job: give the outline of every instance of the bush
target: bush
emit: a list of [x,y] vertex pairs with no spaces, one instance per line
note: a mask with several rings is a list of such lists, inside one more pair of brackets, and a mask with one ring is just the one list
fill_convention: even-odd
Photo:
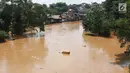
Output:
[[5,41],[5,40],[8,36],[8,35],[5,31],[1,30],[0,33],[0,41],[3,41],[1,42]]
[[130,38],[130,24],[128,19],[124,18],[121,18],[116,21],[116,26],[117,28],[116,33],[119,38]]
[[[126,42],[130,42],[130,24],[128,19],[124,18],[119,18],[121,19],[116,20],[116,27],[118,27],[116,30],[116,35],[117,35],[119,40],[121,43],[121,47],[123,47],[128,43]],[[128,45],[130,45],[129,43]]]

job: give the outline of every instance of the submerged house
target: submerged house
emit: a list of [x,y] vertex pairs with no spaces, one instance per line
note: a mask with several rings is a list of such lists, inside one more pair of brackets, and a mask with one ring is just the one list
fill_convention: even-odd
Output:
[[69,21],[75,21],[82,20],[85,15],[79,12],[74,11],[73,9],[69,9],[68,11],[63,13],[64,14],[58,15],[51,15],[49,16],[48,14],[48,24],[55,23],[59,23]]
[[51,23],[61,23],[62,22],[62,18],[61,15],[53,15],[48,17],[48,22]]
[[73,21],[80,20],[81,19],[80,14],[76,12],[72,9],[69,9],[68,11],[62,14],[62,19],[63,17],[64,21]]

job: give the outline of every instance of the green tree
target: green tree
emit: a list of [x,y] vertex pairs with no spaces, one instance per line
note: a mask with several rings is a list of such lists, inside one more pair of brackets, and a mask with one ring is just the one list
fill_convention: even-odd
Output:
[[[25,29],[26,28],[32,26],[34,27],[37,26],[42,27],[42,30],[44,30],[44,25],[47,19],[47,7],[44,3],[43,5],[37,4],[32,3],[31,0],[2,0],[2,3],[4,4],[1,5],[2,11],[0,15],[1,19],[3,19],[4,23],[4,30],[8,32],[8,31],[12,31],[14,34],[18,34],[19,35],[23,33]],[[35,26],[34,25],[35,23]]]
[[83,21],[83,26],[86,31],[89,31],[95,34],[97,34],[103,36],[110,36],[110,25],[111,27],[110,22],[111,21],[107,20],[107,16],[103,6],[101,4],[93,3],[91,6],[91,8],[87,10],[86,16],[85,17]]
[[33,9],[32,7],[33,15],[32,16],[34,17],[30,18],[30,24],[33,24],[30,26],[40,26],[42,28],[40,29],[44,31],[44,26],[47,20],[47,8],[39,4],[35,3],[34,5],[33,3]]
[[0,42],[4,42],[6,40],[4,39],[8,37],[8,36],[7,32],[6,32],[2,30],[0,30]]
[[[99,35],[103,33],[103,34],[105,33],[109,34],[111,30],[114,30],[115,31],[118,38],[121,43],[121,47],[125,47],[123,46],[127,45],[129,49],[129,53],[130,51],[130,43],[129,45],[130,39],[130,0],[107,0],[101,4],[94,3],[90,5],[90,8],[85,9],[87,10],[86,15],[83,21],[83,25],[85,30],[88,31],[90,31],[94,33],[98,33]],[[118,4],[121,3],[127,3],[127,11],[126,13],[122,13],[118,11]]]
[[59,2],[55,4],[50,4],[50,10],[52,14],[62,14],[62,13],[67,11],[68,9],[68,8],[67,4],[62,2]]
[[[125,16],[124,17],[120,17],[120,18],[116,20],[116,27],[117,27],[116,31],[117,37],[118,37],[120,42],[121,42],[121,47],[125,47],[123,46],[127,45],[129,50],[130,46],[130,43],[129,45],[130,39],[130,1],[129,0],[125,1],[127,2],[127,13],[123,13],[121,14]],[[130,51],[129,51],[129,52],[130,52]]]

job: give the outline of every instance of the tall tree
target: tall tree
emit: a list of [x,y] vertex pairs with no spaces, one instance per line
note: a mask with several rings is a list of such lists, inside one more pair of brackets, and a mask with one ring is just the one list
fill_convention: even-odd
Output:
[[91,3],[91,8],[87,10],[86,15],[83,21],[83,26],[86,31],[89,31],[95,34],[97,34],[103,36],[108,36],[106,37],[110,36],[110,22],[111,21],[107,20],[107,16],[103,6],[102,4],[93,3],[92,5]]
[[50,5],[50,9],[53,15],[54,14],[62,14],[62,13],[67,11],[68,9],[68,8],[67,4],[62,2],[57,2],[59,3],[53,4]]
[[[119,39],[121,43],[121,47],[125,47],[123,46],[127,45],[129,50],[130,48],[130,43],[129,45],[130,39],[130,1],[128,0],[126,0],[127,6],[127,13],[125,13],[121,14],[125,16],[124,17],[120,17],[120,18],[116,20],[116,25],[118,28],[117,27],[117,32],[116,32]],[[130,51],[129,52],[130,54]]]
[[36,22],[34,23],[38,25],[34,25],[37,26],[43,27],[43,31],[44,29],[44,25],[46,21],[47,17],[46,11],[47,11],[46,7],[48,7],[44,4],[45,5],[35,4],[30,1],[32,0],[2,0],[2,2],[4,6],[2,7],[3,9],[1,13],[1,15],[0,15],[4,22],[4,30],[9,31],[11,31],[16,34],[21,34],[23,33],[25,28],[30,26],[34,26],[31,24],[35,24],[32,22]]

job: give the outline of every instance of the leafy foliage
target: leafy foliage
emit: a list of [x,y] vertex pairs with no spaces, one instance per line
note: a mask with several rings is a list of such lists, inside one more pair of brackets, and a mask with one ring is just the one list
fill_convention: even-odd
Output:
[[68,8],[67,4],[62,2],[59,2],[55,4],[51,4],[50,6],[50,10],[51,14],[58,14],[58,15],[62,14],[62,13],[67,11],[68,9]]
[[[31,0],[16,0],[18,1],[11,0],[5,1],[7,0],[2,0],[2,2],[3,4],[1,9],[3,9],[1,12],[0,16],[1,18],[4,22],[3,24],[4,24],[3,28],[4,28],[3,30],[7,31],[5,32],[11,31],[14,33],[12,34],[17,34],[19,35],[23,33],[25,29],[26,28],[31,26],[35,27],[36,26],[42,27],[44,32],[44,24],[46,23],[47,17],[47,6],[45,4],[41,5],[41,4],[32,3]],[[9,1],[10,3],[10,4],[8,3]]]
[[129,46],[126,48],[130,48],[130,44],[127,42],[130,42],[130,4],[129,0],[127,2],[127,13],[123,14],[125,16],[121,17],[120,15],[120,18],[116,20],[116,26],[118,27],[116,31],[116,33],[121,43],[121,47],[124,47],[125,45]]
[[104,16],[106,16],[106,13],[102,5],[94,3],[90,6],[92,7],[87,11],[86,16],[83,21],[83,25],[85,30],[87,31],[91,31],[93,33],[103,36],[110,36],[110,27],[109,20],[105,19],[108,18]]
[[[105,1],[101,4],[94,3],[90,5],[90,8],[87,8],[86,16],[83,21],[83,26],[86,31],[92,31],[90,32],[95,33],[101,35],[102,35],[102,32],[104,36],[104,33],[110,34],[111,30],[113,31],[113,30],[115,31],[118,38],[121,43],[121,47],[124,47],[125,45],[129,46],[127,47],[130,48],[130,43],[129,45],[130,39],[130,0],[107,0]],[[127,12],[125,13],[120,13],[118,10],[118,4],[121,3],[125,3],[123,2],[127,3]]]
[[0,30],[0,42],[1,42],[5,41],[5,37],[6,39],[8,36],[8,34],[4,31]]

